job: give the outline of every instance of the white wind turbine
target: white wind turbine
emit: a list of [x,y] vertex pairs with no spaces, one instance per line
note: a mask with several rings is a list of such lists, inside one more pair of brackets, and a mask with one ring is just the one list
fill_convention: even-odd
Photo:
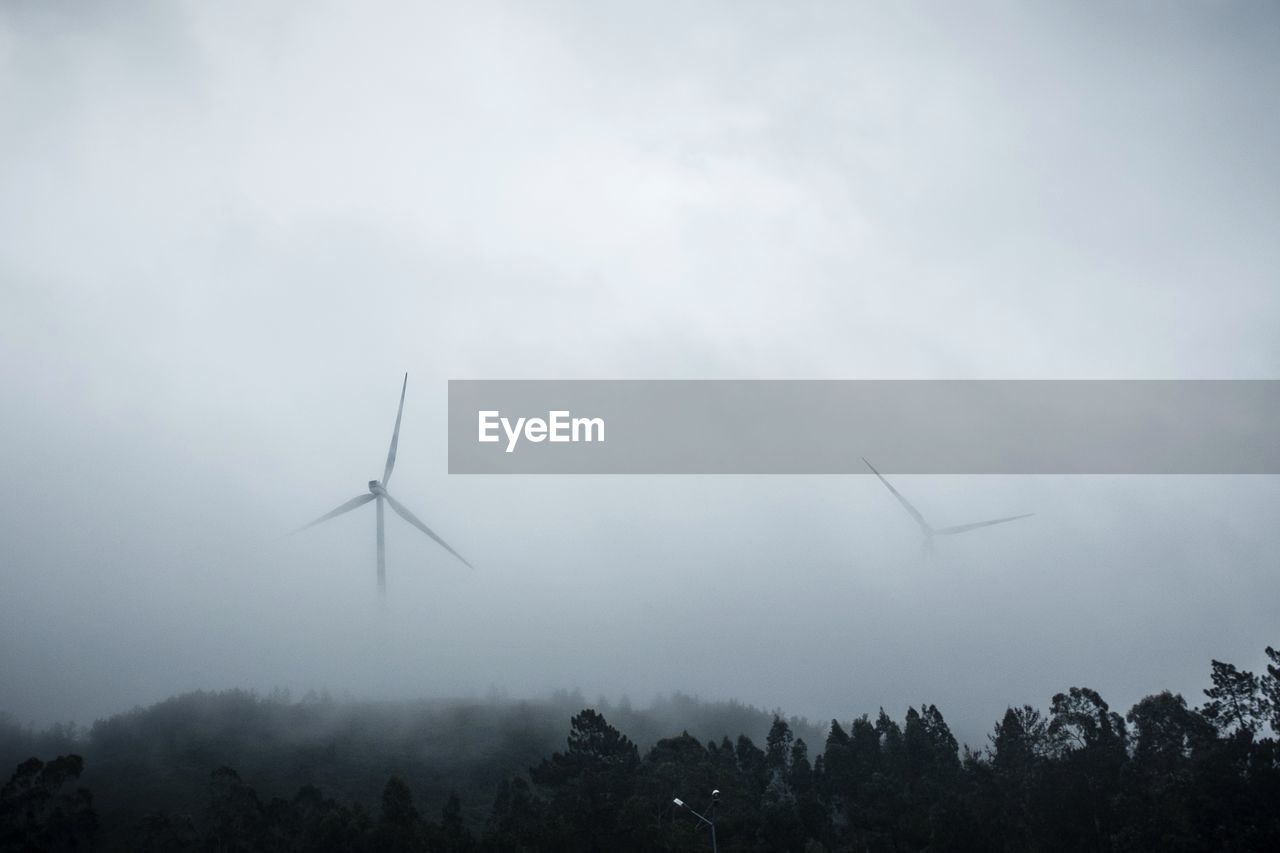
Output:
[[396,459],[398,441],[407,383],[407,372],[404,379],[396,420],[382,480],[372,480],[368,482],[368,493],[355,497],[333,510],[292,532],[296,533],[348,512],[371,501],[376,501],[377,542],[377,575],[380,594],[385,594],[386,581],[385,570],[384,502],[407,522],[420,530],[470,568],[475,568],[405,507],[388,493],[386,486],[391,477]]
[[934,550],[934,536],[953,535],[984,527],[1012,521],[1032,516],[1032,513],[942,528],[934,528],[928,523],[920,512],[897,491],[864,457],[863,462],[880,480],[919,525],[924,537],[924,549],[927,554],[932,554]]

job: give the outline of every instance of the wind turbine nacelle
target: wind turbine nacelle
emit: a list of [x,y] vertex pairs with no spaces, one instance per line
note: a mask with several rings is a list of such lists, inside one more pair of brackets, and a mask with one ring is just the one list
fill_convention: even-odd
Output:
[[368,487],[371,494],[378,495],[384,491],[380,481],[375,479],[368,481]]

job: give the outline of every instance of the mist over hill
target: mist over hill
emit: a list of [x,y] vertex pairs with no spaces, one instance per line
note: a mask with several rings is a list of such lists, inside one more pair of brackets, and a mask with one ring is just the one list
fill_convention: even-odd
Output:
[[677,694],[643,709],[601,701],[589,708],[577,692],[560,692],[542,700],[366,702],[311,693],[296,702],[282,690],[264,697],[246,691],[196,692],[98,721],[85,732],[64,725],[37,732],[0,719],[0,761],[29,754],[0,792],[0,851],[73,849],[84,840],[105,850],[436,851],[440,853],[697,850],[706,844],[698,829],[715,823],[731,851],[1022,851],[1273,850],[1280,840],[1280,652],[1268,646],[1262,675],[1214,660],[1203,705],[1168,691],[1147,696],[1121,715],[1094,689],[1074,686],[1052,697],[1047,713],[1029,705],[1008,708],[980,749],[961,747],[937,705],[909,706],[901,723],[885,711],[822,727],[734,702],[707,702]]
[[[421,803],[441,803],[458,793],[469,825],[483,826],[499,781],[522,773],[564,745],[567,721],[586,706],[595,708],[645,750],[662,738],[684,731],[704,742],[742,735],[763,743],[776,714],[733,701],[707,702],[677,692],[639,709],[626,700],[589,702],[578,691],[559,691],[541,699],[517,701],[495,695],[485,700],[364,701],[311,692],[296,700],[285,690],[264,694],[235,690],[188,693],[96,721],[89,728],[66,724],[37,729],[21,726],[8,715],[0,716],[0,767],[10,768],[29,756],[83,755],[87,766],[80,782],[92,790],[109,839],[150,812],[200,815],[208,798],[209,772],[220,766],[232,767],[265,797],[291,797],[301,786],[314,786],[341,801],[376,805],[390,775],[405,780]],[[787,722],[799,736],[816,745],[825,737],[826,728],[792,716]]]

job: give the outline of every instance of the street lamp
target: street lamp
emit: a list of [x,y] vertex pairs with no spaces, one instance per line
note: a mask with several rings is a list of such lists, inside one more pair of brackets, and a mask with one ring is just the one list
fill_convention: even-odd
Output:
[[701,814],[691,808],[681,798],[675,798],[673,802],[675,806],[687,810],[703,823],[709,826],[710,830],[713,853],[718,853],[716,837],[716,830],[714,818],[714,810],[720,795],[719,789],[711,791],[711,804],[708,810],[709,817]]

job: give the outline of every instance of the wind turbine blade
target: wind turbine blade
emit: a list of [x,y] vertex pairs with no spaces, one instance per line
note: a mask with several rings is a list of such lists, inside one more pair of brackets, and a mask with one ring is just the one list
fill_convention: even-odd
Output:
[[957,534],[984,527],[1012,521],[1032,516],[1034,513],[1020,515],[955,526],[940,529],[933,531],[937,535],[950,535]]
[[376,508],[377,531],[376,536],[377,570],[377,580],[380,595],[385,595],[386,584],[385,559],[384,514],[383,500],[379,499]]
[[396,513],[400,515],[403,519],[423,532],[452,554],[469,568],[475,569],[471,564],[415,516],[409,510],[388,494],[384,494],[387,502]]
[[865,458],[862,459],[870,470],[874,473],[906,510],[926,532],[931,532],[932,529],[925,520],[922,514],[895,489]]
[[364,494],[350,500],[333,510],[303,526],[291,531],[291,535],[297,533],[335,517],[350,511],[374,499],[374,494]]
[[407,384],[407,371],[402,384],[402,392],[392,437],[382,480],[384,487],[389,481],[395,464],[399,434]]

